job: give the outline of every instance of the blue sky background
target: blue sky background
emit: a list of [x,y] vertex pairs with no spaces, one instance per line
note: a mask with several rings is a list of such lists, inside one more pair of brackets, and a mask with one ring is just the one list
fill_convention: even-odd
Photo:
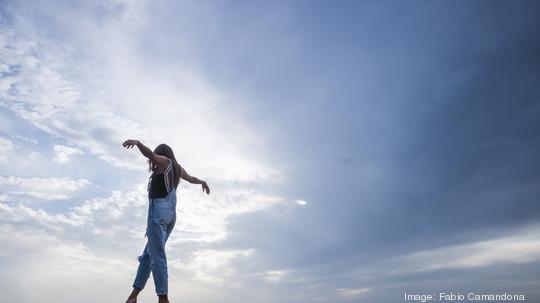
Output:
[[[145,160],[135,151],[121,149],[122,141],[134,137],[153,147],[164,141],[172,146],[180,163],[192,174],[209,181],[213,195],[205,196],[198,187],[181,183],[178,207],[179,221],[167,245],[170,268],[171,301],[212,302],[402,302],[403,293],[467,292],[524,294],[529,303],[539,300],[540,241],[539,174],[539,76],[540,31],[539,6],[535,1],[198,1],[1,1],[0,6],[0,111],[0,299],[7,302],[119,302],[127,297],[145,241],[144,232],[147,207]],[[154,282],[150,279],[140,301],[154,300]]]

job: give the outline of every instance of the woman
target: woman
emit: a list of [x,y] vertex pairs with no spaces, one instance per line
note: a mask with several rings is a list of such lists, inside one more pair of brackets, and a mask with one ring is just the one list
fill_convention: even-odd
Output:
[[138,294],[144,287],[149,277],[151,271],[152,272],[159,303],[168,303],[168,280],[166,254],[164,246],[176,222],[176,189],[181,178],[193,184],[201,184],[203,192],[209,194],[210,190],[206,182],[189,175],[177,162],[171,148],[165,144],[160,144],[153,152],[147,147],[137,140],[126,140],[122,145],[128,149],[137,146],[141,153],[148,158],[149,169],[152,173],[149,180],[148,185],[149,208],[146,232],[147,242],[142,255],[138,257],[139,264],[132,292],[125,303],[136,303]]

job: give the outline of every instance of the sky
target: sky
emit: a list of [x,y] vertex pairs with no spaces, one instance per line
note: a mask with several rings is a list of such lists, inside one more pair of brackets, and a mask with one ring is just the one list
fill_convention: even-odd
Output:
[[[191,174],[207,181],[213,192],[208,196],[184,180],[179,187],[176,226],[167,243],[170,302],[403,302],[404,294],[485,293],[523,294],[528,302],[540,301],[540,160],[540,102],[540,5],[534,1],[158,1],[133,0],[49,1],[0,1],[0,298],[1,302],[123,302],[129,293],[146,239],[144,235],[148,206],[146,187],[148,176],[145,159],[135,150],[122,149],[122,141],[135,138],[152,148],[163,142],[171,145],[180,164]],[[140,302],[156,300],[151,277],[140,296]]]

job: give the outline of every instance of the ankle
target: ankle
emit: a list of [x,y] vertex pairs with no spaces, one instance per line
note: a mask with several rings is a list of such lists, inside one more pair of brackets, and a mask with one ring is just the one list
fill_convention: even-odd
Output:
[[141,289],[136,288],[134,287],[130,295],[129,294],[129,299],[136,299],[141,290]]

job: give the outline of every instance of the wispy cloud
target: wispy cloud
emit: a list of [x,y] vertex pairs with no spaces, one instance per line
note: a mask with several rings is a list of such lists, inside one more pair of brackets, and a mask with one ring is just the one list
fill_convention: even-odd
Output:
[[188,271],[192,273],[191,280],[217,285],[225,282],[230,283],[230,279],[236,272],[235,267],[230,264],[234,259],[241,258],[245,258],[250,256],[255,252],[251,249],[245,250],[200,250],[193,253],[192,259],[185,263],[178,260],[172,260],[171,265],[182,271]]
[[336,293],[341,297],[347,300],[353,300],[358,298],[363,294],[369,291],[369,288],[338,288],[340,289],[336,289]]
[[41,199],[50,200],[63,200],[68,199],[68,193],[82,189],[91,183],[85,179],[79,179],[75,180],[67,178],[42,178],[30,177],[8,176],[0,176],[0,187],[8,195],[13,196],[24,195]]
[[53,191],[58,190],[72,191],[77,190],[88,185],[89,184],[88,180],[84,179],[73,180],[68,178],[44,178],[28,177],[6,176],[0,176],[0,186],[5,186],[18,188],[30,190],[32,189],[41,190],[49,190]]
[[0,161],[4,161],[4,162],[8,160],[6,156],[6,155],[9,151],[13,149],[14,145],[12,141],[8,139],[0,137]]
[[540,261],[540,228],[533,225],[517,232],[516,234],[488,240],[483,240],[471,243],[456,245],[429,250],[416,252],[403,258],[410,264],[415,264],[419,265],[418,270],[438,270],[448,268],[471,268],[494,265],[504,263],[527,263]]
[[264,275],[266,280],[267,280],[271,282],[276,283],[280,281],[288,275],[290,271],[289,269],[284,269],[280,270],[271,270],[267,271]]
[[83,154],[83,153],[80,149],[62,145],[54,145],[53,148],[54,148],[55,156],[53,160],[59,163],[64,163],[69,161],[71,157],[71,156],[79,154]]

